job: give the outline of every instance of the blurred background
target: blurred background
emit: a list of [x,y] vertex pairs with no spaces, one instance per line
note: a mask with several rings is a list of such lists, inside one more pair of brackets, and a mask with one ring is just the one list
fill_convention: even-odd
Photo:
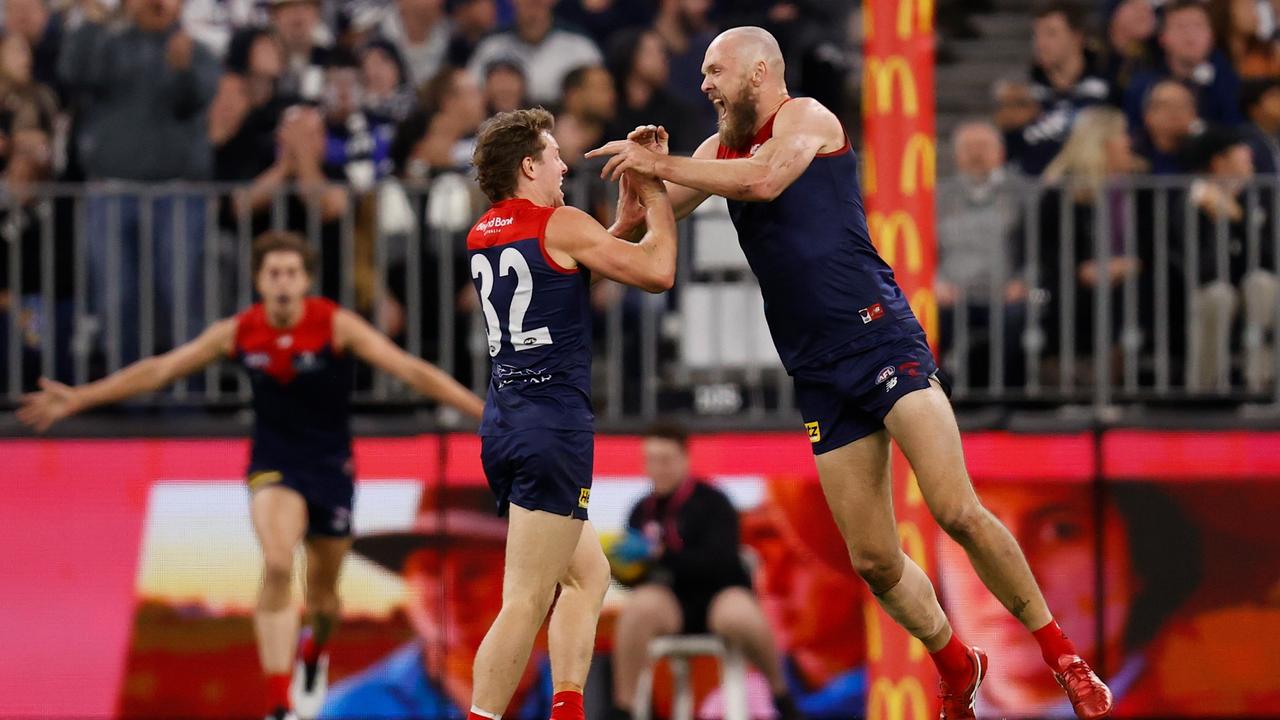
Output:
[[[978,490],[1020,540],[1061,620],[1117,691],[1119,717],[1280,717],[1280,382],[1280,224],[1280,3],[1273,0],[934,0],[119,0],[4,0],[0,39],[0,425],[0,717],[232,718],[253,716],[260,690],[250,617],[260,564],[245,511],[249,381],[228,362],[145,399],[79,417],[36,440],[9,413],[41,375],[78,385],[180,343],[254,301],[248,261],[252,237],[269,228],[301,231],[321,255],[315,291],[359,312],[403,346],[483,393],[489,375],[483,327],[466,264],[465,233],[486,206],[468,168],[477,128],[492,113],[537,104],[554,110],[569,202],[609,224],[617,191],[581,153],[644,123],[666,125],[673,152],[688,153],[716,129],[714,110],[699,90],[702,53],[722,28],[761,24],[779,38],[792,94],[814,96],[840,117],[862,162],[873,239],[896,270],[955,384],[954,399]],[[677,287],[655,296],[603,281],[594,287],[597,466],[592,519],[615,534],[648,486],[636,432],[662,417],[690,426],[692,472],[724,488],[740,514],[743,542],[758,556],[753,580],[787,658],[788,678],[814,718],[921,717],[933,692],[873,692],[875,678],[910,674],[882,648],[877,618],[830,525],[788,379],[771,344],[757,290],[723,202],[713,199],[682,223]],[[343,575],[345,625],[333,644],[333,681],[372,671],[392,653],[419,655],[441,685],[466,678],[502,568],[497,547],[465,537],[388,557],[371,541],[484,490],[476,437],[456,417],[424,404],[394,380],[361,366],[356,372],[357,545]],[[1035,662],[1035,649],[982,590],[960,551],[922,519],[919,551],[962,635],[989,649],[994,669],[983,706],[1006,717],[1061,717],[1056,688]],[[607,601],[593,683],[606,693],[612,618],[627,592],[619,585]],[[694,664],[699,717],[717,717],[715,665]],[[671,684],[659,673],[656,710],[667,713]]]

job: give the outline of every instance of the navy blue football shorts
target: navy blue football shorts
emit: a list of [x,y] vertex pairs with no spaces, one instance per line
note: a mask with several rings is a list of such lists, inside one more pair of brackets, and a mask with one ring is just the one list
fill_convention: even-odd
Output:
[[338,466],[303,467],[297,464],[283,464],[260,463],[255,461],[248,470],[247,483],[252,493],[270,486],[287,487],[302,496],[306,503],[308,515],[307,537],[318,536],[339,538],[348,537],[352,534],[351,524],[354,489],[354,481],[350,460]]
[[542,511],[587,521],[593,467],[594,435],[591,431],[581,431],[535,428],[509,433],[482,437],[481,461],[490,487],[496,498],[498,515],[506,515],[510,503],[531,511]]
[[794,375],[796,398],[815,456],[841,447],[884,428],[883,420],[898,400],[909,393],[929,387],[931,379],[936,378],[949,395],[949,384],[939,371],[923,335],[915,334],[890,340],[877,347],[839,359],[827,365],[799,370]]

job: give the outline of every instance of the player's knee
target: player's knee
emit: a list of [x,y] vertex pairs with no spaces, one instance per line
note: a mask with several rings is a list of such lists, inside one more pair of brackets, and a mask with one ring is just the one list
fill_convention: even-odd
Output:
[[967,546],[979,533],[988,518],[988,512],[975,500],[971,502],[960,503],[941,510],[935,517],[939,525],[950,537],[963,546]]
[[293,559],[291,554],[285,553],[269,553],[264,556],[262,577],[264,587],[272,589],[287,588],[291,582],[293,571]]
[[534,622],[540,625],[545,618],[554,598],[554,589],[545,592],[540,589],[532,588],[509,591],[504,594],[501,612],[508,615],[514,615],[528,621]]
[[882,593],[890,589],[900,581],[903,570],[902,552],[896,548],[887,548],[883,550],[856,550],[850,554],[854,570],[864,581],[873,593]]
[[591,596],[602,603],[610,585],[611,575],[610,565],[602,552],[594,556],[583,571],[583,581],[584,588]]

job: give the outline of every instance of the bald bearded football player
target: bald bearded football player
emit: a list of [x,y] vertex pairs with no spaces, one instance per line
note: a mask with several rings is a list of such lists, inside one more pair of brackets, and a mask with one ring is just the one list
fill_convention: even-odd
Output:
[[[929,509],[942,528],[963,547],[984,584],[1039,642],[1044,659],[1080,718],[1099,719],[1111,712],[1111,695],[1055,621],[1013,536],[978,500],[966,470],[958,427],[924,334],[888,267],[871,244],[857,181],[857,161],[838,118],[813,99],[790,97],[784,84],[784,62],[775,39],[761,28],[741,27],[719,34],[705,53],[702,88],[719,113],[719,132],[705,140],[691,158],[668,156],[666,130],[648,125],[588,153],[587,157],[610,156],[602,174],[615,179],[630,170],[664,179],[678,218],[686,216],[712,194],[726,198],[744,252],[759,281],[772,338],[793,381],[827,500],[847,545],[853,565],[887,613],[926,646],[939,669],[943,719],[975,718],[975,698],[988,666],[984,651],[963,644],[953,631],[926,575],[900,548],[891,499],[890,438],[897,442],[912,466]],[[617,231],[642,232],[643,209],[632,195],[621,196]]]

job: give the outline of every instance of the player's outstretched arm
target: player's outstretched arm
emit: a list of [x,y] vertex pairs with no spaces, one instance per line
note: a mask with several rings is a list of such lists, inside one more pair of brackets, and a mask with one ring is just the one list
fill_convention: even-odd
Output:
[[358,315],[346,309],[339,309],[334,318],[334,334],[337,347],[348,349],[367,363],[400,379],[419,393],[436,401],[453,407],[473,418],[480,419],[484,405],[483,400],[441,369],[406,352]]
[[634,243],[613,235],[588,214],[570,206],[557,208],[546,225],[545,240],[548,252],[557,262],[568,267],[580,264],[607,278],[654,293],[670,289],[674,283],[676,260],[676,230],[674,213],[663,183],[655,178],[633,174],[629,181],[644,208],[647,231],[639,241]]
[[23,396],[17,415],[19,420],[39,432],[43,432],[60,420],[93,407],[112,404],[134,396],[158,390],[178,379],[196,372],[231,352],[238,322],[232,317],[215,323],[194,339],[166,353],[140,360],[98,381],[75,387],[45,378],[39,380],[40,390]]
[[611,156],[601,175],[612,179],[629,170],[658,176],[669,182],[739,201],[769,201],[775,198],[802,174],[816,155],[823,150],[835,151],[844,144],[844,134],[837,118],[814,99],[798,98],[782,106],[775,119],[772,137],[760,146],[752,157],[726,160],[678,157],[660,154],[632,140],[613,141],[587,153],[586,157]]
[[[644,210],[639,197],[629,186],[629,174],[623,173],[620,180],[620,188],[615,221],[608,231],[613,235],[632,241],[639,239],[645,233]],[[688,216],[709,197],[709,193],[666,181],[665,185],[677,221]],[[663,126],[639,126],[628,135],[628,139],[660,154],[667,154],[669,135]],[[717,135],[705,139],[693,154],[695,158],[714,159],[718,145]]]

